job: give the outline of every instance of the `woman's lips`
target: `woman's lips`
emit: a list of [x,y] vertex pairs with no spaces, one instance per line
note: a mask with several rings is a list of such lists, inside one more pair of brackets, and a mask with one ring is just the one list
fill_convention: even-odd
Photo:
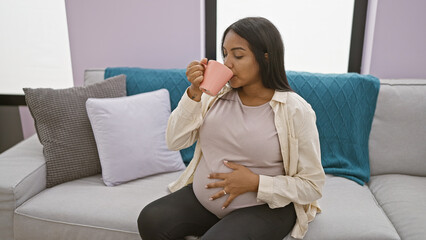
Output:
[[233,75],[235,76],[232,76],[230,80],[228,82],[231,86],[231,88],[234,82],[234,85],[237,78],[237,76]]

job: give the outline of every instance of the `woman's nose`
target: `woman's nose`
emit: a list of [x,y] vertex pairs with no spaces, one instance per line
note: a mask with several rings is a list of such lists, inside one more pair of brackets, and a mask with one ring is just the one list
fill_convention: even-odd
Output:
[[224,61],[224,65],[228,67],[229,68],[233,67],[232,66],[231,61],[230,62],[229,58],[225,58]]

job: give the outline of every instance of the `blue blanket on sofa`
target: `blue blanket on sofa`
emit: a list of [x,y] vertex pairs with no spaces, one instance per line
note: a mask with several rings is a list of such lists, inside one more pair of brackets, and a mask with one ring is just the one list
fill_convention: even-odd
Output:
[[[323,74],[287,71],[288,82],[294,90],[311,104],[317,116],[317,123],[320,139],[322,159],[322,164],[326,173],[344,177],[355,181],[361,185],[369,181],[370,171],[368,149],[368,141],[380,84],[378,79],[372,76],[352,73],[342,74]],[[165,88],[169,90],[172,111],[176,106],[189,84],[185,75],[185,69],[153,69],[131,68],[107,68],[105,72],[105,78],[123,74],[127,75],[127,94],[131,95]],[[187,165],[193,156],[194,146],[180,151],[184,161]]]
[[369,181],[370,171],[368,145],[368,141],[377,100],[380,84],[379,79],[369,75],[362,75],[354,73],[340,74],[318,74],[303,72],[296,72],[288,71],[287,75],[289,83],[295,92],[302,96],[306,101],[310,103],[316,114],[317,118],[317,127],[319,132],[322,160],[322,164],[326,173],[344,177],[351,179],[362,185]]

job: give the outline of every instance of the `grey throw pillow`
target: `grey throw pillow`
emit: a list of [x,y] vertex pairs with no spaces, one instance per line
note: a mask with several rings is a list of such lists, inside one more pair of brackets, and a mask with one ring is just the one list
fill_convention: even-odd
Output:
[[99,83],[83,87],[76,87],[65,89],[38,88],[36,89],[24,88],[25,97],[27,104],[35,122],[35,127],[40,141],[43,146],[43,152],[46,160],[47,176],[47,187],[51,187],[65,182],[97,174],[101,172],[101,167],[95,140],[86,109],[85,104],[88,98],[109,98],[126,96],[126,75],[120,75],[111,78]]

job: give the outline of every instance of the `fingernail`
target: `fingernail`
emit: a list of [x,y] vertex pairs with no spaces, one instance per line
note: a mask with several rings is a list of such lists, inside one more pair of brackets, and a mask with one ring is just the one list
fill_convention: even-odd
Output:
[[224,163],[228,163],[227,159],[226,161],[225,159]]
[[224,208],[226,207],[222,207],[222,210],[226,209]]
[[210,201],[214,200],[212,199],[214,198],[209,198]]
[[205,186],[206,190],[208,187],[206,184]]
[[210,175],[207,175],[207,178],[210,178]]

